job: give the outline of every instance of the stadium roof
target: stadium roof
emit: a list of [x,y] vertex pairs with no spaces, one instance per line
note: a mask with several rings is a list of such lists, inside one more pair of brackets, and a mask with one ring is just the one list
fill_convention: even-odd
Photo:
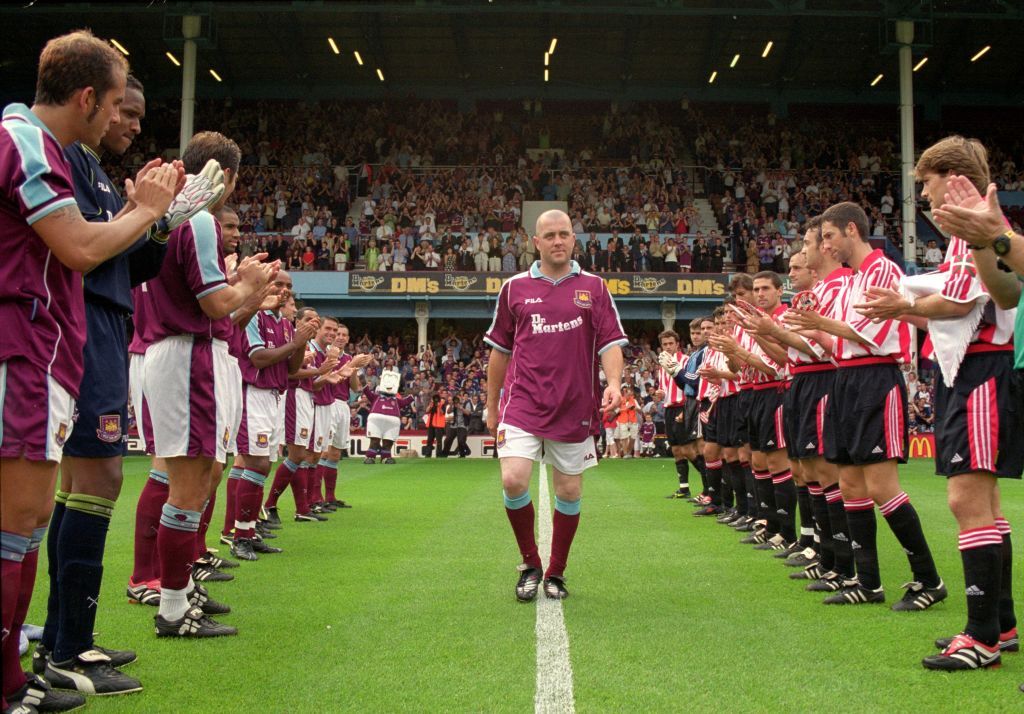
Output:
[[[1019,41],[1024,32],[1024,3],[1020,0],[648,0],[408,0],[404,2],[96,3],[59,3],[40,0],[25,7],[4,6],[0,14],[9,30],[0,53],[6,97],[31,95],[38,52],[49,37],[84,25],[122,45],[150,95],[178,96],[181,71],[165,53],[181,58],[183,14],[203,16],[203,34],[199,44],[197,97],[362,97],[405,96],[487,98],[555,97],[573,99],[678,99],[748,101],[893,103],[898,92],[895,20],[912,19],[915,26],[914,58],[928,60],[914,75],[918,103],[1024,105],[1024,67]],[[550,81],[544,82],[544,59],[554,37],[558,41],[549,60]],[[970,59],[987,45],[990,49],[975,62]]]

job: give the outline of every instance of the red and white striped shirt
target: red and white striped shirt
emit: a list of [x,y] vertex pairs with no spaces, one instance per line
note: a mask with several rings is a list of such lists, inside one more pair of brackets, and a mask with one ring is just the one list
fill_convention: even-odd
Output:
[[[738,389],[749,389],[756,380],[757,371],[752,367],[743,363],[738,372]],[[740,326],[736,325],[733,329],[733,336],[739,346],[743,349],[749,352],[753,352],[756,344],[752,337]]]
[[839,362],[870,357],[886,357],[902,363],[910,360],[910,333],[908,324],[897,320],[883,320],[876,323],[855,310],[853,306],[868,301],[867,292],[870,288],[881,288],[899,291],[903,271],[893,262],[885,257],[882,250],[876,249],[865,258],[860,267],[844,285],[835,302],[834,318],[848,324],[865,342],[860,342],[837,337],[834,357]]
[[[979,289],[987,293],[985,286],[978,278],[973,263],[973,257],[967,242],[955,236],[951,236],[944,262],[936,269],[940,272],[948,272],[949,275],[940,294],[946,299],[957,303],[972,302]],[[1016,308],[1009,310],[1000,309],[991,301],[986,307],[981,321],[972,338],[972,344],[1008,345],[1012,344]]]
[[[748,349],[751,353],[763,361],[765,365],[774,371],[774,375],[769,375],[759,369],[751,368],[751,374],[753,383],[758,385],[788,379],[787,365],[777,363],[757,342],[754,338],[748,335],[752,346]],[[780,322],[781,316],[788,308],[785,304],[781,304],[771,313],[771,317],[775,322]]]
[[[676,385],[673,377],[663,368],[659,368],[659,380],[658,389],[665,394],[665,407],[675,407],[682,406],[685,402],[685,397],[684,390]],[[674,354],[676,359],[684,369],[688,358],[684,352],[678,351]]]
[[[727,356],[723,353],[713,350],[711,355],[706,355],[705,361],[711,368],[724,371],[731,371],[728,364]],[[723,379],[717,384],[718,398],[721,398],[734,395],[739,392],[739,383],[735,380]]]
[[[840,267],[812,286],[811,290],[817,297],[819,302],[818,313],[828,318],[835,319],[834,312],[837,298],[854,272],[847,267]],[[788,347],[788,356],[791,365],[800,365],[826,361],[826,350],[814,340],[801,336],[800,337],[819,357],[813,358],[809,355],[792,347]]]

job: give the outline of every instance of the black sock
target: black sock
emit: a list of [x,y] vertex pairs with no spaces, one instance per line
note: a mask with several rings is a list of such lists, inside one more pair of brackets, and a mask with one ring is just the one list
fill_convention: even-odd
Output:
[[845,502],[846,515],[849,528],[850,541],[856,567],[857,576],[861,585],[872,590],[879,588],[881,584],[877,550],[877,524],[872,500],[868,498]]
[[779,532],[786,543],[794,543],[796,539],[796,514],[797,490],[791,473],[788,469],[784,471],[772,474],[772,480],[774,503],[775,507],[774,512],[778,519]]
[[732,462],[724,462],[723,467],[723,472],[724,478],[728,479],[732,487],[737,512],[742,515],[747,515],[748,511],[748,504],[746,492],[746,486],[742,470],[737,460]]
[[66,508],[65,504],[68,496],[66,492],[58,491],[56,495],[55,504],[47,534],[47,550],[49,585],[49,592],[47,604],[47,613],[41,642],[51,653],[55,645],[59,624],[59,602],[58,581],[60,561],[58,547],[58,538]]
[[757,497],[757,512],[758,518],[766,521],[766,534],[771,537],[779,533],[779,521],[775,506],[774,489],[770,473],[766,471],[755,473],[755,485]]
[[722,505],[726,508],[733,508],[735,496],[733,486],[731,480],[725,476],[723,471],[722,486]]
[[680,459],[675,462],[679,485],[679,492],[689,494],[689,484],[688,480],[689,462],[685,459]]
[[60,599],[59,628],[52,656],[54,662],[62,662],[93,648],[93,633],[97,611],[103,570],[102,562],[106,539],[114,503],[109,500],[83,494],[69,494],[58,546],[61,555],[59,581]]
[[964,571],[967,600],[967,623],[964,632],[986,645],[993,646],[998,643],[1000,632],[1000,582],[1002,570],[1002,537],[995,525],[960,532],[958,540]]
[[809,482],[808,487],[814,518],[817,524],[820,541],[817,547],[819,554],[821,569],[825,571],[833,570],[835,565],[834,542],[832,538],[829,509],[823,490],[817,482]]
[[996,525],[1002,536],[1001,566],[1002,570],[1000,582],[1000,600],[999,604],[1000,622],[1000,632],[1007,632],[1015,628],[1017,623],[1014,611],[1014,603],[1012,591],[1012,558],[1013,554],[1010,523],[1004,518],[997,518]]
[[691,461],[692,464],[696,470],[700,479],[702,486],[701,494],[707,495],[707,490],[708,484],[706,476],[706,465],[703,456],[698,456]]
[[800,532],[800,536],[798,545],[802,548],[812,547],[815,542],[814,536],[815,532],[814,512],[811,500],[811,496],[807,485],[801,485],[796,487],[796,493],[799,510]]
[[906,494],[902,492],[879,508],[890,528],[905,551],[915,580],[920,582],[927,587],[937,587],[941,582],[917,513]]
[[718,461],[708,462],[706,470],[706,493],[711,499],[711,504],[715,506],[722,506],[722,491],[723,487],[722,470],[722,463],[719,459]]
[[738,463],[741,471],[746,492],[747,511],[746,512],[749,517],[754,518],[758,517],[756,480],[753,475],[749,462],[740,461]]
[[847,516],[838,484],[834,484],[823,489],[823,494],[826,499],[828,509],[830,533],[833,542],[834,556],[834,563],[833,570],[846,578],[852,578],[855,574],[854,559],[850,539],[850,534]]

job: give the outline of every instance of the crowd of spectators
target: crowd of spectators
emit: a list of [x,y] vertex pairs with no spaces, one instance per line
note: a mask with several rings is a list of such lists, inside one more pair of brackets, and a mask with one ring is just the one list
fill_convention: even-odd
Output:
[[[524,200],[565,200],[579,240],[577,257],[595,271],[639,270],[696,271],[786,269],[790,243],[801,231],[804,220],[832,202],[850,199],[863,205],[872,221],[872,234],[900,246],[898,152],[892,120],[806,114],[784,120],[756,108],[725,112],[710,105],[607,104],[584,108],[533,101],[490,103],[462,112],[454,102],[405,100],[297,102],[200,101],[195,127],[216,127],[238,141],[244,155],[235,196],[246,254],[269,249],[293,270],[519,270],[532,259],[532,246],[520,227]],[[151,105],[143,137],[123,160],[121,175],[177,142],[177,105]],[[1012,137],[992,147],[993,180],[1005,191],[1024,188],[1024,140]],[[694,205],[695,196],[709,197],[718,223],[707,225]],[[614,241],[591,252],[589,234],[614,234]]]

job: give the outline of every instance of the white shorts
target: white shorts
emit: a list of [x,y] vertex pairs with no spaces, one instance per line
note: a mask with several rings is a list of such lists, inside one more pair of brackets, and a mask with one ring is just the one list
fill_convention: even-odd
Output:
[[23,457],[32,461],[61,462],[64,446],[73,429],[76,401],[64,387],[42,369],[34,366],[24,359],[17,358],[0,362],[0,449],[0,458],[18,459]]
[[393,441],[397,440],[400,431],[401,423],[399,417],[371,413],[368,418],[366,432],[368,438],[379,438],[383,440]]
[[144,423],[142,406],[143,402],[143,379],[145,359],[145,354],[130,353],[129,358],[129,400],[128,404],[129,418],[134,420],[139,438],[144,446],[146,442],[146,435],[144,429]]
[[314,407],[311,394],[301,388],[293,387],[288,390],[285,396],[285,443],[311,449],[314,445]]
[[351,410],[349,404],[343,400],[336,400],[334,404],[332,427],[331,433],[329,439],[331,445],[335,448],[341,450],[347,450],[349,445],[351,422]]
[[636,422],[619,422],[616,427],[614,438],[619,440],[630,439],[636,439],[638,432],[638,427]]
[[323,405],[314,405],[314,415],[313,450],[317,453],[321,453],[329,442],[327,441],[334,413],[334,403]]
[[237,435],[241,425],[242,407],[242,390],[243,382],[241,372],[237,358],[229,353],[229,360],[228,371],[233,375],[232,378],[237,386],[237,418],[231,438],[226,448],[227,454],[239,455],[239,450],[237,444]]
[[283,399],[278,390],[259,388],[246,384],[243,388],[244,403],[243,408],[243,417],[236,442],[239,454],[257,456],[271,456],[276,458],[279,445],[284,441]]
[[497,426],[496,444],[498,457],[521,457],[551,465],[560,472],[567,475],[576,475],[598,464],[593,439],[589,437],[582,442],[576,443],[559,442],[532,435],[517,427],[502,423]]
[[228,451],[233,451],[241,419],[241,379],[236,360],[229,354],[227,344],[221,340],[195,339],[191,334],[167,337],[151,345],[147,351],[144,370],[144,392],[148,403],[157,406],[150,410],[155,456],[162,458],[185,457],[207,457],[225,463]]

